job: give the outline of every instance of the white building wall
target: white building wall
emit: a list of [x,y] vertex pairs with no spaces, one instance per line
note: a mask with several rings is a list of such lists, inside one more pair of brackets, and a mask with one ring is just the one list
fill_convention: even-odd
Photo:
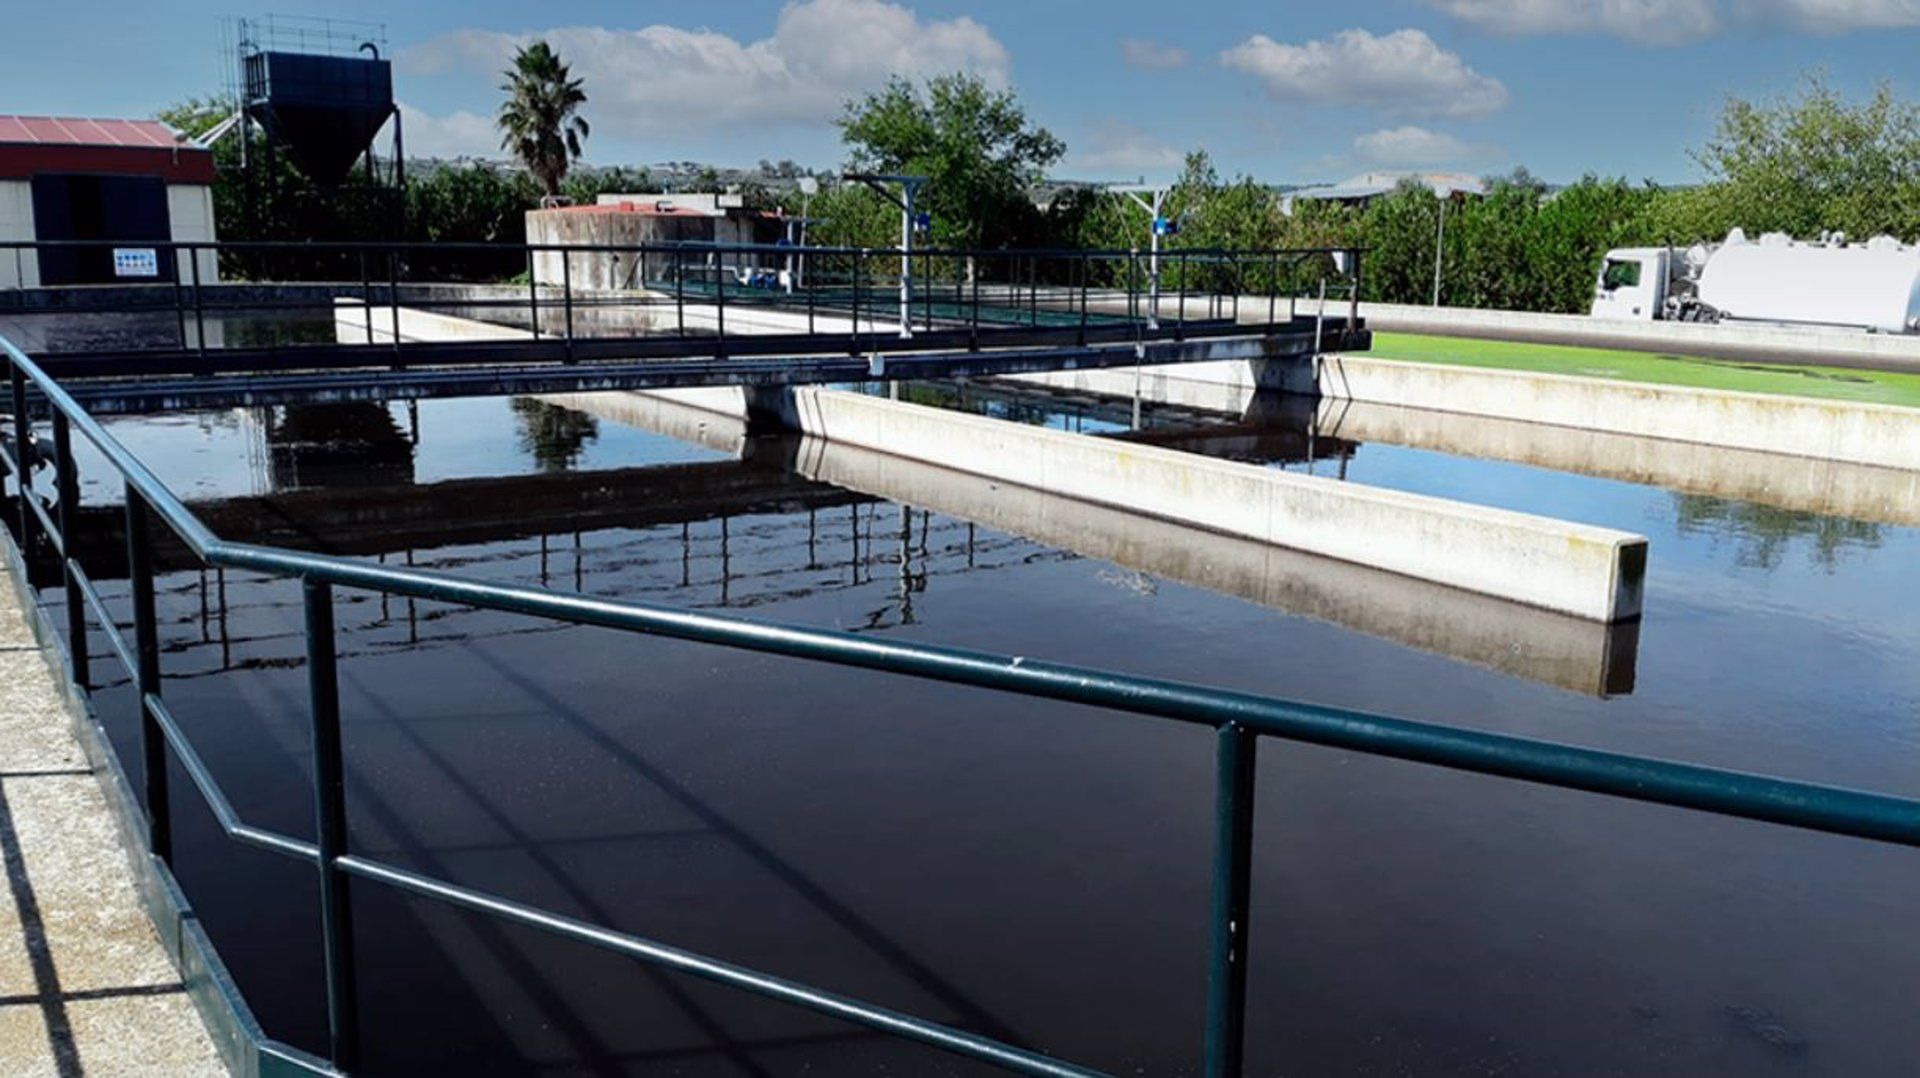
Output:
[[[175,242],[213,242],[216,238],[211,186],[201,184],[170,184],[167,189],[171,236]],[[216,252],[202,249],[191,256],[199,265],[199,281],[204,284],[218,281],[218,260]],[[178,252],[180,281],[191,282],[194,278],[189,252]]]
[[[0,180],[0,243],[29,242],[35,240],[35,232],[30,180]],[[0,250],[0,288],[36,287],[39,283],[38,259],[30,250],[15,248]]]

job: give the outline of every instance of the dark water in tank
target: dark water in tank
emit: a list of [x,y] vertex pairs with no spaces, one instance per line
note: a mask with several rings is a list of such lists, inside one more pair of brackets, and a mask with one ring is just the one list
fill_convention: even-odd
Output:
[[[337,611],[354,851],[1125,1074],[1197,1074],[1204,1000],[1213,763],[1209,733],[1132,716],[345,590]],[[1316,472],[1639,531],[1652,541],[1647,598],[1627,692],[1584,693],[1298,611],[1276,608],[794,474],[790,446],[688,443],[534,400],[485,400],[133,417],[111,427],[223,534],[605,596],[1115,668],[1471,727],[1920,795],[1915,530],[1399,446],[1349,443],[1313,460]],[[1910,1018],[1920,950],[1909,924],[1920,859],[1911,852],[1270,741],[1259,747],[1248,1074],[1909,1074],[1920,1043]],[[972,1074],[974,1065],[360,883],[353,888],[369,1074]],[[247,821],[301,836],[312,833],[299,588],[248,573],[205,573],[162,556],[165,695]],[[228,845],[176,774],[177,872],[269,1032],[315,1051],[326,1045],[312,871]],[[85,552],[116,608],[125,603],[110,530],[118,489],[98,466],[87,469],[89,518],[108,538]],[[99,696],[125,759],[137,762],[123,681]],[[1126,420],[1039,408],[1016,417],[1091,430],[1124,430]]]

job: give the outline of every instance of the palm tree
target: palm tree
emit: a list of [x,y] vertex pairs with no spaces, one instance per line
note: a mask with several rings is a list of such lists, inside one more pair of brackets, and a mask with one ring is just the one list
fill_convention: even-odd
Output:
[[517,51],[501,88],[507,95],[498,115],[498,124],[503,133],[502,149],[512,153],[542,185],[548,196],[557,196],[571,161],[581,156],[581,144],[589,136],[589,124],[577,112],[587,99],[579,79],[570,78],[569,68],[543,39]]

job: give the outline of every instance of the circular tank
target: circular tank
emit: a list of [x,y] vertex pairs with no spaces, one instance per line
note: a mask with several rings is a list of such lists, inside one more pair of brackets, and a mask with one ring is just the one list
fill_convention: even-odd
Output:
[[1895,333],[1920,331],[1920,248],[1901,245],[1881,236],[1869,243],[1843,246],[1786,241],[1784,237],[1768,236],[1756,243],[1735,237],[1711,255],[1700,278],[1699,297],[1729,319],[1851,326]]

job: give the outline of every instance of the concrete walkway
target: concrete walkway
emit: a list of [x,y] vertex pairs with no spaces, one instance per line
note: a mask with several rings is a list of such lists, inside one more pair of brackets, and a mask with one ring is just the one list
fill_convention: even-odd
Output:
[[13,1078],[109,1075],[221,1076],[226,1072],[135,890],[134,879],[104,795],[67,727],[68,719],[54,682],[21,614],[9,571],[0,567],[0,860],[4,860],[4,895],[0,897],[0,1074]]

